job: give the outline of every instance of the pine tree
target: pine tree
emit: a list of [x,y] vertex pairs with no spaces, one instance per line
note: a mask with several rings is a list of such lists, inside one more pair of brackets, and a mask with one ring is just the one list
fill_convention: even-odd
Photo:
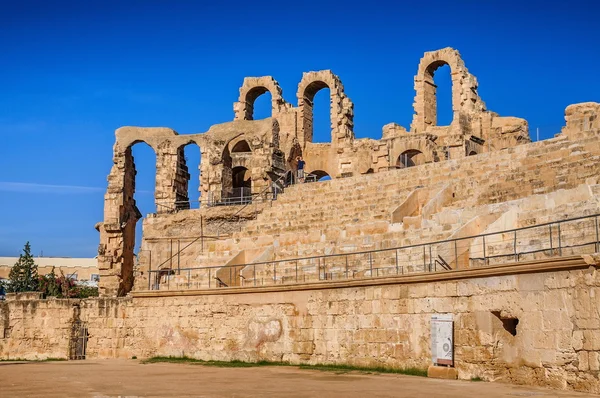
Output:
[[11,292],[17,292],[36,291],[38,287],[38,268],[31,254],[31,248],[29,242],[27,242],[19,259],[12,268],[9,274],[10,286],[7,286]]

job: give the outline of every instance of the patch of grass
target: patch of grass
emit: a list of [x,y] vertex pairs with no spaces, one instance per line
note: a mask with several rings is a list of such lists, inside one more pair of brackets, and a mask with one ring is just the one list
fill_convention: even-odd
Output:
[[475,377],[471,377],[470,381],[471,380],[473,382],[480,382],[485,380],[478,376]]
[[150,363],[182,363],[197,364],[205,366],[226,367],[248,367],[271,366],[279,366],[290,365],[282,362],[258,361],[260,362],[246,362],[237,360],[229,361],[215,361],[213,360],[207,361],[191,358],[186,356],[180,357],[171,357],[173,356],[165,357],[159,356],[146,359],[141,362],[145,364]]
[[63,361],[67,361],[67,359],[65,358],[52,358],[40,359],[36,359],[30,360],[32,359],[15,358],[12,358],[8,359],[0,359],[0,362],[48,362]]
[[287,362],[273,362],[269,361],[247,362],[237,360],[229,361],[204,361],[184,356],[182,357],[163,357],[159,356],[146,359],[141,362],[145,364],[152,363],[181,363],[196,364],[205,366],[226,367],[230,368],[249,367],[274,366],[295,366],[300,369],[327,371],[345,373],[355,371],[365,373],[387,373],[408,375],[415,376],[427,377],[427,369],[413,368],[414,367],[406,368],[370,367],[357,366],[341,364],[337,365],[333,364],[297,365],[293,365]]
[[348,372],[355,371],[365,373],[387,373],[408,375],[415,376],[427,377],[427,370],[413,367],[405,368],[372,367],[337,364],[332,365],[326,364],[318,364],[314,365],[299,365],[299,369],[304,369],[328,371],[341,372]]

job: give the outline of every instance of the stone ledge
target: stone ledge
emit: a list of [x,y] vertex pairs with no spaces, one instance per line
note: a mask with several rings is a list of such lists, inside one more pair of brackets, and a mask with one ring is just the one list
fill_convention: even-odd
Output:
[[452,367],[436,366],[432,365],[428,367],[427,377],[432,378],[445,379],[449,379],[454,380],[458,378],[458,373],[456,368]]
[[282,285],[276,285],[256,287],[239,287],[206,289],[143,291],[131,292],[127,295],[134,298],[182,296],[216,295],[231,294],[257,293],[314,290],[371,286],[445,281],[474,278],[555,271],[584,268],[588,268],[589,264],[579,255],[559,258],[507,264],[474,269],[465,269],[422,274],[403,275],[388,277],[356,279],[332,282],[328,281]]

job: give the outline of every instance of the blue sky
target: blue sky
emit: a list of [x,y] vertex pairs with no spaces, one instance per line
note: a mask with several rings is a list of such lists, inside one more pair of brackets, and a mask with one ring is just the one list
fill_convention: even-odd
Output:
[[[350,2],[307,1],[297,2],[214,2],[209,6],[200,1],[64,1],[42,2],[1,0],[0,25],[0,255],[17,255],[28,239],[36,256],[95,256],[99,236],[92,226],[102,219],[103,196],[111,163],[115,128],[125,125],[168,126],[183,134],[203,132],[212,124],[233,120],[232,106],[244,76],[273,75],[283,88],[284,99],[296,105],[296,90],[303,71],[331,69],[342,78],[347,93],[355,105],[355,136],[380,138],[382,125],[393,121],[409,128],[412,117],[413,79],[422,52],[450,46],[459,49],[470,71],[479,79],[479,92],[489,109],[502,115],[525,117],[535,138],[535,128],[539,126],[541,138],[552,137],[564,123],[563,109],[571,103],[600,100],[600,80],[593,70],[600,62],[598,18],[600,7],[596,1],[504,1]],[[153,211],[154,160],[152,152],[140,145],[133,148],[139,172],[137,199],[143,214]],[[315,128],[318,141],[328,140],[328,99],[324,89],[315,98]],[[439,89],[440,124],[450,119],[449,73],[441,68],[435,76]],[[257,116],[267,116],[268,97],[257,100]],[[198,150],[185,152],[191,163],[198,162]]]

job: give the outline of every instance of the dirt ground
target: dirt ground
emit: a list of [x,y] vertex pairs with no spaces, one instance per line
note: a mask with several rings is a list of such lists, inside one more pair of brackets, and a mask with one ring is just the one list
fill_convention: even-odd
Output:
[[88,360],[64,362],[0,362],[0,397],[172,397],[284,397],[288,398],[307,397],[457,397],[461,398],[480,397],[490,398],[507,397],[599,397],[592,395],[495,383],[439,380],[420,377],[386,374],[338,373],[287,367],[220,368],[189,364],[173,364],[167,363],[141,364],[136,360]]

